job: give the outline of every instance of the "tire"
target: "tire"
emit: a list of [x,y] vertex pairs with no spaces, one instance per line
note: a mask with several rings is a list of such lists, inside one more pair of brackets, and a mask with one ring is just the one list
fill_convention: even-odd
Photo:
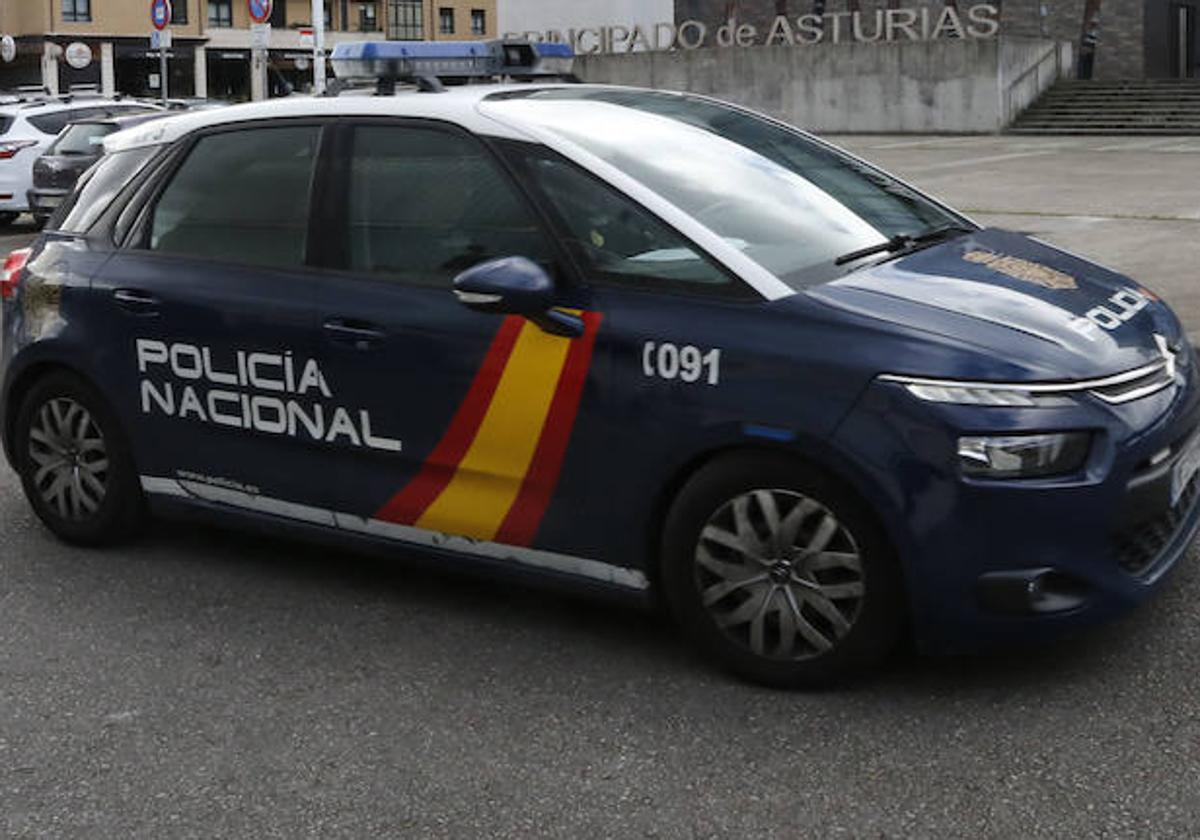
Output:
[[49,374],[30,387],[19,407],[14,428],[14,454],[26,497],[43,523],[64,542],[81,545],[103,545],[117,542],[133,534],[142,519],[143,501],[137,474],[126,438],[105,401],[94,388],[76,375],[62,371]]
[[8,227],[19,218],[19,213],[6,211],[4,212],[0,212],[0,228]]
[[661,582],[672,613],[690,639],[714,661],[746,680],[776,688],[827,687],[867,672],[893,650],[903,630],[906,600],[899,566],[882,530],[863,502],[839,481],[799,460],[766,452],[723,456],[700,469],[680,491],[667,514],[661,549]]

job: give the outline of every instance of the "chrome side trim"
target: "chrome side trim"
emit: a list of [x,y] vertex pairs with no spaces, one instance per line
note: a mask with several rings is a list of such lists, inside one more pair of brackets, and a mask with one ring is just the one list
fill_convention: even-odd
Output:
[[150,494],[202,500],[360,534],[368,535],[408,544],[442,549],[490,559],[512,561],[526,566],[551,570],[637,590],[649,589],[649,581],[643,572],[590,559],[541,550],[472,539],[300,504],[200,482],[141,475],[142,490]]

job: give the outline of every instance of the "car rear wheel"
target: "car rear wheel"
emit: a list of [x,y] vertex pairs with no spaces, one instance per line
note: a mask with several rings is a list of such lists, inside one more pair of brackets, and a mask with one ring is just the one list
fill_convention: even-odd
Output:
[[9,212],[0,212],[0,227],[6,227],[11,225],[19,216],[19,214],[15,212]]
[[899,637],[903,615],[902,579],[886,538],[860,500],[837,481],[803,463],[773,455],[755,454],[721,458],[699,471],[681,491],[669,513],[664,534],[662,582],[673,613],[689,635],[709,656],[744,678],[775,687],[823,686],[865,671],[891,651]]
[[38,516],[59,538],[72,543],[88,545],[108,544],[130,535],[141,518],[142,497],[129,450],[114,416],[94,389],[72,374],[60,372],[48,375],[29,390],[19,408],[15,426],[14,448],[25,493]]

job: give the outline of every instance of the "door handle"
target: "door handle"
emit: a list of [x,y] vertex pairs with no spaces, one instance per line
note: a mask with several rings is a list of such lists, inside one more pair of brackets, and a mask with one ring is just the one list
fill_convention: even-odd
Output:
[[150,315],[157,314],[160,301],[154,296],[146,292],[136,289],[118,288],[113,293],[113,297],[119,307],[132,313],[140,315]]
[[324,322],[323,328],[333,341],[340,343],[349,344],[359,349],[365,349],[382,341],[385,337],[384,331],[374,325],[367,322],[348,319],[333,318]]

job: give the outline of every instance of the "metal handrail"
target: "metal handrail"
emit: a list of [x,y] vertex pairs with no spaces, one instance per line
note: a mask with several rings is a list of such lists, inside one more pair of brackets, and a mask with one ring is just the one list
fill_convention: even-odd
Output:
[[1040,92],[1041,88],[1041,67],[1050,58],[1055,58],[1054,78],[1055,82],[1062,74],[1061,57],[1061,45],[1057,42],[1044,53],[1034,64],[1027,68],[1014,80],[1007,86],[1005,103],[1006,109],[1005,116],[1006,122],[1010,122],[1014,118],[1013,97],[1016,90],[1021,85],[1032,75],[1035,77],[1035,86]]

